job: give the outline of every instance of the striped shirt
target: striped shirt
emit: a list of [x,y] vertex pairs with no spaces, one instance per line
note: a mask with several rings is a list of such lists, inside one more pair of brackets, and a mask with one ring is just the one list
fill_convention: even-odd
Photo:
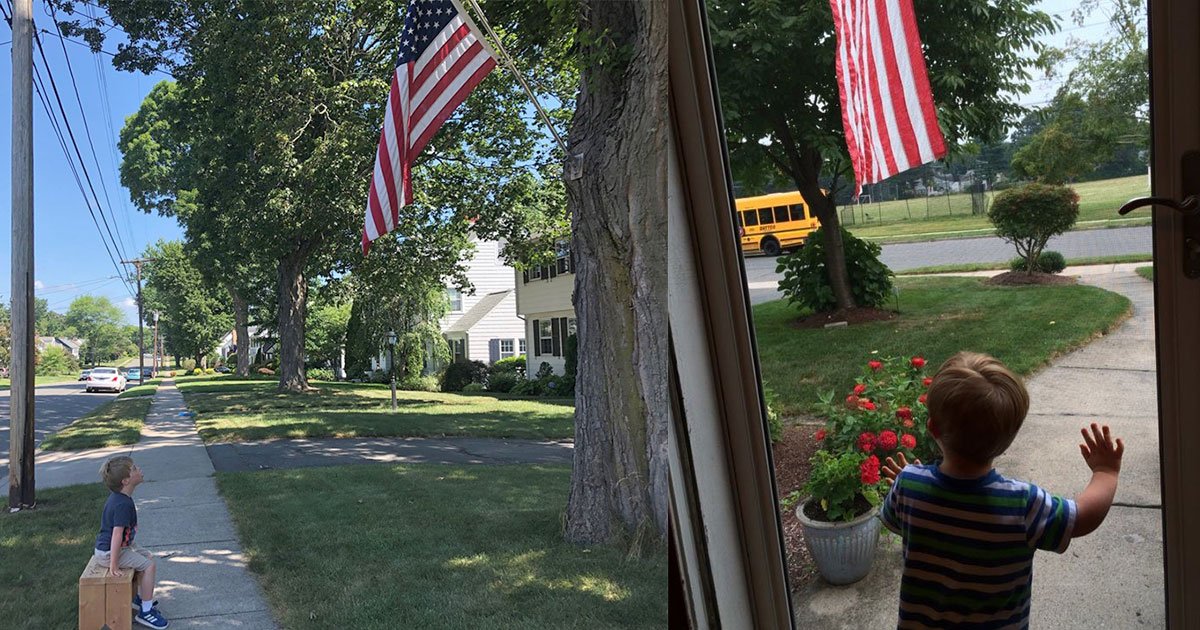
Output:
[[884,502],[880,513],[884,526],[903,537],[904,565],[901,584],[898,628],[1028,628],[1033,554],[1038,549],[1064,553],[1071,539],[1076,517],[1075,501],[1054,496],[1032,484],[1002,477],[994,469],[979,479],[959,479],[942,474],[936,462],[919,466],[909,465],[899,474]]

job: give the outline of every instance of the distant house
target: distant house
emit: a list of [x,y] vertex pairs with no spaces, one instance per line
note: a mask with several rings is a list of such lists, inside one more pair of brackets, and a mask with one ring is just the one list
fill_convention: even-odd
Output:
[[35,341],[38,351],[44,351],[50,347],[60,347],[78,360],[84,340],[75,338],[69,338],[50,336],[38,336]]
[[575,265],[569,249],[561,248],[554,264],[532,268],[516,274],[516,307],[518,315],[525,320],[525,335],[529,349],[527,356],[528,375],[535,375],[543,362],[549,364],[555,374],[563,374],[565,370],[565,351],[567,337],[576,333],[576,323],[573,299]]
[[[247,331],[250,339],[249,356],[252,363],[258,361],[269,361],[274,358],[277,350],[276,340],[268,336],[266,329],[255,326],[248,326]],[[230,361],[230,355],[236,355],[237,342],[236,335],[236,328],[225,334],[220,341],[217,350],[223,361]],[[236,362],[236,356],[231,360]]]
[[[448,314],[440,320],[439,327],[449,346],[451,359],[479,361],[490,364],[500,359],[525,354],[525,324],[517,315],[513,269],[505,264],[500,255],[502,242],[481,240],[471,235],[476,250],[467,265],[466,276],[474,290],[472,294],[465,294],[455,286],[445,286],[450,307]],[[387,370],[387,350],[385,347],[372,362],[372,369]]]

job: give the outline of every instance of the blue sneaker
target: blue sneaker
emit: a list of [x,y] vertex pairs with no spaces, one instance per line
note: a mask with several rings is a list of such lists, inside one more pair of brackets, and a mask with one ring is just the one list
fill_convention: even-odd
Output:
[[168,620],[154,607],[148,612],[138,612],[134,619],[138,623],[145,626],[161,630],[167,628],[169,624]]
[[[142,601],[139,594],[135,593],[133,597],[132,604],[132,609],[140,611]],[[156,598],[152,603],[152,609],[157,609],[158,600]]]

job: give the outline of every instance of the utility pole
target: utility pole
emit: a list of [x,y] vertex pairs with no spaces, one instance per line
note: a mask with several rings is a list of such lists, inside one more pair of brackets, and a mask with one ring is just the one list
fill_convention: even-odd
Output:
[[32,81],[32,0],[14,0],[12,21],[12,195],[12,263],[11,358],[9,492],[9,511],[34,507],[35,501],[34,467],[35,409],[34,401],[33,278],[34,273],[33,204]]
[[154,315],[154,337],[152,355],[152,367],[151,371],[153,375],[157,374],[159,370],[159,322],[160,312],[155,310]]
[[136,299],[138,308],[139,332],[139,342],[138,346],[139,352],[139,384],[145,383],[144,370],[144,345],[143,310],[141,276],[142,265],[147,262],[151,262],[155,259],[145,258],[120,261],[125,264],[134,264],[137,276],[137,295]]

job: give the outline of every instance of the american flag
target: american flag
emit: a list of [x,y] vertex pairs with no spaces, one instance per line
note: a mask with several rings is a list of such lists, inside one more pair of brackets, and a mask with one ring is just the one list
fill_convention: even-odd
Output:
[[400,208],[412,202],[411,169],[413,161],[453,111],[496,64],[493,53],[457,0],[410,0],[407,8],[399,58],[393,75],[368,196],[362,240],[363,254],[367,254],[371,242],[395,228]]
[[892,175],[945,156],[946,147],[936,116],[923,53],[911,0],[830,0],[837,36],[836,70],[839,86],[846,141],[855,173],[857,194],[865,183],[876,183]]

